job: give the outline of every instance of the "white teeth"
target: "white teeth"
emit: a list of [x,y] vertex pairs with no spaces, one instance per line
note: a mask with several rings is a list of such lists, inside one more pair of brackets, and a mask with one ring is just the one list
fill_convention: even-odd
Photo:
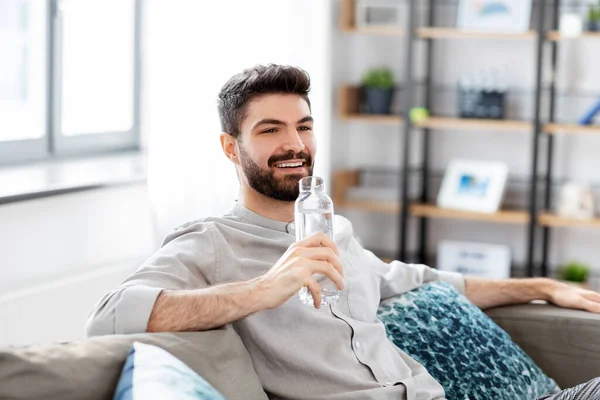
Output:
[[281,168],[292,167],[299,167],[303,165],[303,163],[301,162],[298,162],[294,163],[286,163],[276,164],[276,166]]

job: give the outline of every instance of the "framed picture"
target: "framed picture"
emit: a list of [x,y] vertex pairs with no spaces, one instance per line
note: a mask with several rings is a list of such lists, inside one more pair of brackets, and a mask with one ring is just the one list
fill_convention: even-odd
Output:
[[532,4],[532,0],[460,0],[458,11],[457,28],[464,30],[500,33],[524,33],[530,29]]
[[462,273],[464,275],[474,276],[491,279],[502,279],[510,277],[511,255],[509,246],[492,244],[467,242],[461,242],[445,240],[440,242],[438,246],[437,266],[438,270]]
[[493,213],[498,211],[502,201],[508,175],[508,168],[506,164],[498,162],[462,160],[452,160],[447,167],[437,201],[438,207],[453,209],[486,213]]
[[403,5],[396,2],[398,1],[382,0],[357,0],[355,10],[355,24],[359,27],[398,27],[402,26],[404,21],[403,17],[408,14],[405,6],[403,10]]

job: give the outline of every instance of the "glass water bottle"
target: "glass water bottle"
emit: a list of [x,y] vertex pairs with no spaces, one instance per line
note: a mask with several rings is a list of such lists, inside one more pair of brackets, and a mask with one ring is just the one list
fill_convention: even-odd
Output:
[[[318,232],[323,232],[332,239],[334,238],[333,222],[334,216],[334,209],[332,200],[325,192],[324,182],[322,178],[312,176],[301,179],[299,183],[300,189],[300,193],[298,198],[295,203],[295,215],[296,237],[297,241],[302,240]],[[320,283],[322,299],[321,305],[334,305],[339,298],[339,292],[335,283],[323,275],[315,274],[316,280]],[[299,292],[300,299],[304,304],[312,306],[314,305],[313,297],[307,287],[303,287]]]

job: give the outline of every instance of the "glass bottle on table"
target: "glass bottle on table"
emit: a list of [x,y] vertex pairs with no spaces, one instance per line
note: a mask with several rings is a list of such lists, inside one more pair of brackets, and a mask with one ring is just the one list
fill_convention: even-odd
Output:
[[[301,179],[299,183],[300,191],[298,198],[295,203],[295,214],[296,240],[300,241],[318,232],[323,232],[333,240],[334,238],[334,230],[333,226],[334,214],[333,200],[325,193],[325,187],[323,179],[319,177],[311,176]],[[322,298],[321,305],[334,305],[339,298],[339,291],[335,283],[324,275],[316,274],[315,278],[320,285]],[[299,296],[302,303],[310,306],[314,305],[313,297],[306,286],[299,291]]]

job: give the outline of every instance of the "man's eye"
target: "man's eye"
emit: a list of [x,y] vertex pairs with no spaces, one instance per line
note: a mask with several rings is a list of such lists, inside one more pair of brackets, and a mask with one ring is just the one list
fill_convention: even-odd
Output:
[[264,131],[261,132],[264,133],[274,133],[278,130],[276,128],[272,128]]
[[304,131],[308,131],[312,129],[310,126],[301,126],[297,129]]

